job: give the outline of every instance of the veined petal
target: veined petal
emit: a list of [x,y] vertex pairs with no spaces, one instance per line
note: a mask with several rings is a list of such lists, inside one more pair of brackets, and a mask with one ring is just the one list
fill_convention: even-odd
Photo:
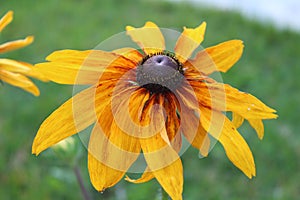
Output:
[[[130,140],[125,134],[119,135],[121,133],[120,129],[113,129],[112,124],[106,123],[106,127],[99,127],[100,124],[96,124],[90,138],[89,144],[89,148],[88,167],[91,181],[93,185],[98,191],[102,191],[108,187],[110,187],[114,185],[123,177],[125,173],[138,156],[140,154],[131,151],[139,151],[140,148],[136,146],[136,142]],[[113,131],[109,132],[103,132],[103,130],[109,129],[109,128]],[[109,107],[106,111],[110,111]],[[106,117],[112,117],[111,115]]]
[[248,120],[251,119],[270,119],[277,118],[277,114],[274,114],[275,110],[269,107],[252,95],[248,93],[242,92],[234,88],[229,85],[225,84],[226,98],[226,107],[228,111],[232,111],[237,113],[243,117]]
[[111,108],[111,104],[108,104],[101,114],[97,125],[94,129],[91,136],[90,141],[89,148],[89,152],[102,163],[112,168],[117,170],[126,172],[139,155],[141,149],[138,138],[136,138],[128,133],[122,130],[114,118]]
[[37,71],[34,70],[32,65],[28,63],[22,62],[17,61],[9,59],[3,59],[0,59],[0,66],[1,70],[4,70],[9,71],[14,73],[18,73],[29,76],[45,81],[47,80],[42,74]]
[[8,11],[0,20],[0,33],[13,19],[13,11]]
[[112,104],[111,106],[114,118],[120,128],[129,135],[138,138],[147,136],[143,133],[143,128],[140,123],[140,120],[143,108],[149,98],[149,93],[146,89],[135,86],[121,86],[117,85],[115,88],[114,93],[112,97]]
[[[138,156],[140,152],[140,147],[138,138],[135,138],[123,131],[118,125],[115,117],[113,116],[115,115],[113,107],[115,102],[112,101],[106,105],[99,113],[98,123],[95,125],[94,129],[90,138],[89,147],[89,152],[88,165],[91,181],[93,185],[97,190],[102,191],[106,188],[114,185],[123,177],[125,173]],[[124,95],[132,90],[125,90]],[[119,108],[123,106],[123,104],[118,104]],[[117,95],[123,95],[118,93],[117,93]]]
[[146,54],[149,54],[164,50],[165,48],[165,44],[164,37],[161,32],[158,26],[152,22],[146,22],[144,26],[140,28],[135,28],[131,26],[126,26],[126,30],[128,35],[130,36],[132,40],[138,44],[143,50]]
[[240,115],[247,120],[252,119],[272,119],[278,116],[274,114],[275,110],[269,107],[252,95],[248,93],[242,92],[226,84],[216,83],[199,82],[195,81],[189,81],[194,90],[198,98],[199,103],[205,106],[216,110],[225,111],[231,111],[236,113]]
[[120,181],[123,176],[124,176],[125,172],[114,169],[102,163],[96,158],[95,158],[93,154],[88,153],[88,168],[91,182],[95,189],[100,192],[104,191],[106,188],[114,186],[114,185]]
[[70,136],[77,133],[86,128],[90,125],[96,121],[96,117],[100,110],[106,105],[106,101],[108,101],[112,91],[111,85],[107,83],[100,88],[95,89],[94,87],[89,88],[79,93],[72,98],[67,101],[56,110],[42,123],[34,140],[32,147],[32,153],[39,155],[38,154],[49,147]]
[[179,157],[176,161],[169,165],[159,170],[154,171],[152,172],[157,180],[163,188],[168,194],[171,198],[171,199],[178,200],[182,200],[183,184],[183,169],[182,164],[180,159]]
[[140,63],[144,56],[138,51],[136,49],[132,48],[120,48],[122,49],[117,49],[113,51],[115,53],[121,55],[135,63],[137,66]]
[[10,84],[17,87],[21,88],[26,91],[31,93],[36,96],[37,96],[40,94],[39,90],[32,81],[25,76],[21,74],[8,71],[0,69],[0,80],[1,80]]
[[132,68],[136,66],[134,62],[122,56],[115,53],[96,50],[79,51],[73,50],[61,50],[53,53],[46,58],[50,62],[40,63],[36,65],[36,70],[44,74],[49,80],[62,84],[93,84],[97,83],[104,73],[109,74],[111,79],[113,79],[115,75],[117,79],[118,78],[127,71]]
[[[153,130],[152,128],[147,129],[143,129],[143,134],[150,137],[140,138],[141,147],[144,154],[145,159],[149,168],[155,177],[164,189],[169,195],[173,199],[182,199],[183,181],[183,177],[182,166],[181,161],[177,153],[170,144],[167,137],[165,139],[166,131],[164,125],[162,128],[158,128],[154,129],[155,130],[161,130],[153,134]],[[153,124],[148,127],[160,127],[162,119],[160,117],[162,109],[162,100],[160,96],[153,95],[152,98],[150,98],[143,111],[141,119],[141,124]]]
[[33,42],[34,38],[33,36],[29,36],[24,39],[17,40],[5,43],[0,45],[0,53],[4,53],[14,50],[25,47],[26,46],[27,46]]
[[215,46],[207,48],[206,49],[199,52],[194,59],[189,60],[190,63],[200,71],[205,74],[210,74],[216,71],[226,72],[228,70],[239,60],[242,54],[244,46],[242,41],[240,40],[231,40],[219,44]]
[[159,133],[152,137],[145,139],[140,139],[143,152],[147,163],[151,171],[160,184],[169,195],[173,199],[182,199],[183,181],[183,170],[181,161],[178,155],[174,149],[166,143]]
[[176,56],[178,56],[180,61],[183,62],[187,60],[191,55],[193,52],[201,43],[203,41],[206,28],[206,22],[204,22],[196,28],[188,28],[184,27],[184,30],[179,38],[174,49],[175,51]]
[[229,119],[220,112],[216,111],[211,111],[210,109],[202,107],[201,110],[200,121],[204,128],[223,145],[227,156],[231,162],[243,172],[247,177],[252,178],[256,173],[254,161],[252,153],[247,143],[239,133]]

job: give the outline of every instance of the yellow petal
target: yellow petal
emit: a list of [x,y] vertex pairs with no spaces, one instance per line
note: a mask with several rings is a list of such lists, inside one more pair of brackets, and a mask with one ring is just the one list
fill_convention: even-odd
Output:
[[182,164],[180,159],[177,159],[176,161],[169,165],[159,170],[154,171],[152,172],[157,180],[170,197],[175,200],[182,200],[183,184],[183,169]]
[[[95,126],[90,138],[89,147],[89,158],[88,162],[91,181],[93,185],[98,191],[102,191],[108,187],[110,187],[117,183],[124,175],[127,170],[136,159],[139,156],[140,150],[139,140],[126,133],[119,127],[115,118],[112,107],[117,105],[110,105],[115,102],[113,100],[99,112],[98,122]],[[124,93],[128,93],[132,90],[129,90]],[[118,106],[123,106],[123,104],[118,104]],[[126,97],[123,101],[127,101]]]
[[16,73],[19,73],[24,75],[29,76],[45,81],[47,80],[42,74],[37,71],[34,70],[32,65],[28,63],[22,62],[17,61],[8,59],[0,59],[0,66],[1,70],[4,70]]
[[108,104],[101,114],[99,120],[94,129],[90,138],[89,149],[89,153],[93,155],[100,162],[109,167],[117,170],[126,172],[139,155],[141,149],[138,138],[133,137],[125,132],[121,129],[113,118],[113,116],[110,104]]
[[[256,132],[258,137],[260,138],[258,139],[263,139],[264,133],[264,126],[262,120],[258,119],[248,119],[249,124],[254,128]],[[232,122],[236,128],[240,127],[244,121],[244,118],[236,113],[232,113],[233,118],[232,121]]]
[[200,117],[201,123],[206,130],[222,144],[225,150],[227,156],[232,163],[243,172],[247,177],[252,178],[256,173],[254,161],[252,153],[247,143],[239,133],[229,119],[220,112],[212,111],[208,109],[203,107],[201,109],[201,113]]
[[244,118],[238,114],[234,112],[232,114],[232,122],[236,128],[238,128],[243,124],[244,120]]
[[183,171],[181,161],[178,155],[174,149],[166,143],[162,137],[158,134],[150,138],[145,139],[141,139],[141,146],[147,163],[151,171],[160,184],[169,195],[173,199],[181,199],[183,187]]
[[107,84],[97,89],[97,93],[95,94],[96,89],[92,87],[82,91],[67,101],[51,114],[42,124],[39,129],[32,146],[32,153],[39,155],[38,154],[49,147],[70,136],[77,133],[90,125],[96,121],[96,117],[99,110],[103,108],[107,103],[107,98],[112,92],[111,85]]
[[[150,137],[140,138],[141,147],[144,154],[145,159],[149,168],[155,177],[164,189],[169,195],[173,199],[182,199],[183,181],[183,177],[182,166],[181,161],[177,153],[170,144],[163,136],[162,132],[166,132],[165,127],[160,128],[162,119],[160,116],[163,108],[157,105],[162,105],[162,100],[159,95],[154,95],[150,98],[143,111],[141,119],[141,124],[147,124],[151,123],[153,127],[160,127],[155,129],[150,128],[148,129],[143,129],[143,134]],[[161,130],[154,135],[153,130]]]
[[[122,130],[118,129],[112,124],[107,123],[104,129],[109,129],[111,126],[111,133],[103,132],[102,127],[98,126],[101,124],[96,124],[90,138],[89,147],[89,169],[91,181],[93,185],[97,190],[101,191],[108,187],[110,187],[117,183],[124,175],[129,168],[139,155],[140,148],[138,144],[136,139],[132,141],[132,138],[127,137],[126,134],[122,134]],[[112,117],[111,115],[106,117]]]
[[262,120],[258,119],[250,119],[248,120],[250,124],[255,130],[259,138],[259,139],[263,139],[264,133],[264,126]]
[[21,74],[8,71],[4,70],[0,70],[0,80],[1,80],[10,84],[17,87],[21,88],[26,91],[31,93],[36,96],[37,96],[40,94],[39,90],[32,81],[25,76]]
[[114,89],[114,93],[112,96],[112,103],[111,107],[114,114],[114,118],[120,128],[129,135],[138,138],[146,136],[140,123],[140,119],[143,108],[145,104],[149,98],[149,94],[146,89],[132,86],[133,87],[120,87],[120,89],[118,84]]
[[195,59],[189,60],[190,63],[200,71],[205,74],[210,74],[216,71],[226,72],[228,70],[239,60],[242,54],[244,46],[242,41],[238,40],[231,40],[219,44],[201,51],[196,55]]
[[204,22],[196,28],[188,28],[184,27],[184,30],[178,39],[178,40],[174,49],[176,54],[181,62],[183,62],[189,58],[193,52],[201,43],[203,41],[206,28],[206,22]]
[[8,11],[0,20],[0,33],[13,19],[13,11]]
[[154,177],[153,173],[149,171],[151,170],[147,167],[147,168],[140,178],[136,179],[131,179],[131,178],[127,176],[126,175],[125,180],[132,183],[144,183],[149,181],[153,179]]
[[74,50],[61,50],[53,53],[46,58],[50,62],[40,63],[35,66],[37,71],[38,71],[45,75],[49,80],[62,84],[94,84],[98,82],[98,80],[104,76],[104,72],[112,79],[118,79],[123,74],[130,69],[135,67],[136,65],[134,62],[122,56],[115,53],[108,52],[97,50],[78,51]]
[[199,103],[207,107],[214,108],[212,109],[223,111],[231,111],[236,113],[240,115],[247,120],[252,119],[272,119],[278,116],[274,114],[275,110],[269,107],[252,95],[248,93],[242,92],[226,84],[216,83],[208,83],[204,82],[190,81],[190,83],[194,90],[198,98]]
[[135,42],[143,49],[146,54],[149,54],[164,50],[165,48],[165,43],[164,38],[158,26],[152,22],[146,22],[144,26],[140,28],[135,28],[131,26],[127,26],[126,29],[127,33],[131,38],[134,42]]
[[194,111],[190,110],[189,111],[186,107],[181,113],[182,120],[181,127],[182,130],[184,135],[189,142],[190,142],[192,146],[199,150],[202,156],[206,157],[208,155],[210,148],[210,140],[206,131],[202,126],[200,122],[200,119],[195,115]]
[[270,119],[277,118],[277,114],[274,114],[275,110],[269,107],[252,95],[248,93],[242,92],[230,86],[225,84],[226,98],[226,106],[228,111],[232,111],[237,113],[243,117],[249,120],[250,119]]
[[25,47],[26,46],[27,46],[33,42],[34,38],[33,36],[29,36],[24,39],[17,40],[5,43],[0,45],[0,53],[4,53],[14,50]]
[[120,48],[122,49],[117,49],[113,51],[115,53],[123,56],[128,59],[132,61],[137,65],[141,62],[144,56],[138,51],[136,49],[132,48]]
[[90,177],[91,182],[94,187],[97,191],[102,192],[107,188],[113,186],[120,181],[123,176],[124,176],[125,172],[121,171],[119,171],[99,162],[99,160],[92,155],[93,154],[88,153],[88,169]]

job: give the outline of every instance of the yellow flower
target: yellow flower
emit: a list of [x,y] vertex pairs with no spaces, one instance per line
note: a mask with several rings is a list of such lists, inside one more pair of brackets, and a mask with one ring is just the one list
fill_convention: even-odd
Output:
[[[80,92],[67,101],[49,116],[42,124],[34,140],[31,152],[38,154],[49,147],[68,137],[81,131],[95,122],[88,144],[88,166],[91,182],[96,189],[101,191],[116,184],[124,175],[142,152],[147,164],[145,171],[140,179],[135,180],[125,177],[129,182],[141,183],[155,178],[169,195],[173,199],[182,199],[183,179],[183,169],[179,153],[183,143],[183,136],[193,146],[198,149],[202,155],[206,156],[211,146],[209,135],[215,138],[222,144],[229,159],[236,166],[250,178],[255,175],[255,166],[252,154],[247,144],[236,128],[247,119],[257,132],[261,139],[263,135],[263,128],[262,119],[277,118],[275,111],[250,94],[242,92],[228,85],[219,83],[208,76],[214,72],[225,72],[239,60],[243,50],[243,43],[239,40],[231,40],[197,52],[194,58],[190,58],[195,49],[199,46],[203,39],[206,26],[205,22],[194,29],[185,27],[176,44],[173,52],[166,51],[165,39],[159,28],[153,22],[147,22],[143,28],[126,27],[127,33],[142,49],[124,48],[109,52],[98,50],[89,50],[85,51],[67,50],[56,51],[46,58],[49,62],[37,64],[36,68],[51,80],[60,84],[92,85]],[[233,123],[224,115],[226,111],[233,113]]]
[[[38,72],[34,70],[32,65],[28,63],[13,60],[4,58],[0,58],[0,81],[3,81],[12,85],[23,89],[31,93],[36,96],[40,94],[39,90],[31,80],[25,76],[28,76],[42,80],[46,79]],[[4,53],[21,48],[25,47],[33,42],[34,38],[33,36],[29,36],[24,39],[17,40],[0,44],[0,53]],[[0,20],[0,33],[13,19],[13,12],[9,10]]]

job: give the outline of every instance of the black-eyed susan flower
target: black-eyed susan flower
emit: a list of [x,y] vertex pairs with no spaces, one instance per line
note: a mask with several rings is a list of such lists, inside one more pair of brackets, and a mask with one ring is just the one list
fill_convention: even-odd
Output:
[[[276,118],[275,111],[250,94],[242,92],[226,84],[219,83],[208,76],[214,72],[225,72],[233,66],[240,58],[243,50],[243,43],[239,40],[231,40],[197,52],[194,58],[189,58],[203,40],[206,26],[205,22],[194,29],[184,28],[175,45],[174,51],[166,51],[165,39],[159,28],[153,22],[147,22],[143,28],[126,27],[128,36],[140,46],[141,50],[129,48],[123,48],[110,52],[98,50],[89,50],[85,51],[67,50],[56,51],[47,57],[48,62],[37,64],[37,69],[52,81],[63,84],[92,85],[74,96],[55,111],[43,122],[33,142],[32,153],[38,154],[49,147],[70,136],[94,124],[88,146],[88,168],[92,184],[97,190],[101,191],[116,184],[142,153],[148,165],[140,179],[135,180],[125,177],[129,182],[140,183],[156,178],[172,199],[182,199],[183,179],[183,168],[179,155],[184,138],[203,155],[207,156],[210,146],[210,136],[214,137],[222,144],[229,159],[236,166],[250,178],[255,175],[255,166],[252,154],[246,142],[236,129],[242,123],[244,119],[248,120],[257,132],[261,139],[263,135],[263,127],[262,120]],[[226,117],[225,112],[233,112],[233,117],[232,121]]]
[[[36,96],[40,94],[39,90],[33,82],[26,77],[28,76],[42,80],[46,79],[38,72],[34,70],[32,65],[28,63],[23,62],[9,59],[5,58],[0,58],[0,80],[7,83],[20,88],[31,93]],[[24,39],[17,40],[0,44],[0,54],[4,53],[21,48],[25,47],[33,42],[34,38],[33,36],[29,36]],[[0,20],[0,33],[13,19],[13,12],[9,10]]]

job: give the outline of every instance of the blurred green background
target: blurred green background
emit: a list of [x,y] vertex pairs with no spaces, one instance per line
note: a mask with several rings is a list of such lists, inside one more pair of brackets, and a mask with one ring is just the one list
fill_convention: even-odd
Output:
[[[190,200],[201,199],[298,199],[300,195],[300,149],[299,145],[300,137],[299,131],[300,95],[300,57],[300,35],[290,30],[277,30],[271,25],[263,24],[243,18],[239,13],[213,10],[181,3],[177,4],[167,2],[151,1],[110,0],[104,1],[78,1],[65,0],[39,1],[29,0],[25,1],[11,0],[1,1],[0,10],[1,17],[9,10],[15,11],[14,20],[0,35],[0,42],[23,38],[28,35],[35,35],[35,42],[29,47],[0,56],[33,63],[42,62],[49,53],[59,49],[92,49],[99,43],[112,35],[124,31],[125,25],[141,26],[148,20],[155,22],[161,27],[173,28],[181,32],[183,26],[195,27],[205,20],[208,24],[205,39],[202,46],[207,47],[231,39],[242,39],[245,44],[245,50],[242,58],[228,73],[223,75],[224,82],[251,93],[278,111],[279,119],[265,122],[265,137],[261,142],[246,122],[240,129],[253,152],[257,168],[257,177],[250,180],[229,162],[220,144],[218,143],[206,159],[198,159],[198,152],[191,148],[183,155],[185,177],[184,190],[184,199]],[[31,155],[31,144],[41,122],[57,107],[72,95],[72,87],[36,81],[42,94],[37,98],[21,90],[5,84],[0,84],[0,199],[82,199],[82,195],[75,175],[65,155],[57,154],[51,149],[44,152],[38,157]],[[156,181],[138,185],[122,181],[117,185],[101,194],[95,191],[90,184],[86,164],[86,150],[78,143],[78,147],[83,153],[78,165],[83,176],[83,182],[93,199],[137,199],[141,200],[155,199],[160,187]]]

